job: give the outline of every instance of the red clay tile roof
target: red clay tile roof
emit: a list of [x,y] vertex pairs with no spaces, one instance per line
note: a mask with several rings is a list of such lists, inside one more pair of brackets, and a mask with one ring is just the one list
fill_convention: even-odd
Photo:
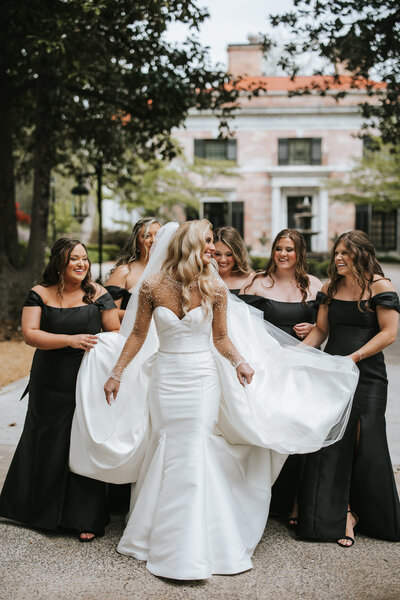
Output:
[[335,91],[355,89],[364,90],[368,88],[375,89],[384,89],[387,85],[383,82],[378,82],[361,78],[354,80],[352,76],[348,75],[342,75],[337,78],[333,76],[315,75],[310,76],[297,76],[293,79],[288,76],[276,76],[242,77],[236,85],[238,89],[245,90],[253,90],[259,88],[269,91],[283,91],[292,92],[306,88],[313,89],[331,89]]

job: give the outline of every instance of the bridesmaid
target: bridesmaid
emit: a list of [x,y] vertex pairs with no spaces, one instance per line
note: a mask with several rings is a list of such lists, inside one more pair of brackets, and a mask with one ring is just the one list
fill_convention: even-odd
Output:
[[325,351],[331,354],[349,355],[359,368],[360,376],[349,421],[343,438],[335,444],[307,456],[299,493],[300,502],[298,533],[303,538],[325,541],[336,541],[342,548],[354,545],[354,528],[358,524],[360,531],[368,536],[391,541],[400,541],[400,506],[386,439],[385,414],[387,395],[386,370],[382,350],[395,341],[397,335],[399,300],[391,282],[386,278],[376,258],[374,249],[367,235],[361,231],[353,230],[338,237],[333,248],[329,272],[331,278],[319,295],[320,305],[316,327],[308,335],[305,343],[317,347],[328,337]]
[[156,234],[161,226],[158,220],[153,217],[148,217],[140,220],[134,225],[132,232],[120,254],[114,267],[110,272],[109,277],[105,284],[105,287],[114,300],[118,308],[118,314],[121,322],[128,302],[131,295],[130,290],[135,286],[143,272],[149,258],[149,253]]
[[[315,300],[318,292],[322,286],[321,281],[312,275],[308,275],[308,266],[306,260],[306,248],[303,236],[295,229],[284,229],[278,233],[272,244],[271,257],[264,271],[255,274],[249,283],[243,286],[239,298],[263,311],[264,319],[296,338],[301,340],[313,329],[317,310]],[[298,511],[297,500],[297,490],[302,464],[304,460],[303,455],[291,455],[287,460],[277,480],[273,486],[270,510],[275,513],[288,515],[288,525],[296,528]]]
[[[140,278],[149,259],[150,250],[156,235],[161,225],[155,217],[146,217],[136,222],[128,239],[106,281],[105,287],[117,305],[119,320],[122,321],[125,314],[125,310],[131,296],[131,291],[135,286]],[[129,508],[131,484],[123,484],[117,485],[109,484],[109,508],[111,513],[126,513]]]
[[85,246],[77,240],[62,238],[53,245],[49,262],[44,271],[42,282],[29,292],[22,313],[22,332],[26,343],[37,348],[33,358],[29,386],[29,402],[23,432],[6,478],[0,498],[0,515],[32,526],[54,531],[64,528],[76,530],[82,543],[92,541],[96,535],[102,535],[108,519],[106,504],[106,484],[71,473],[68,468],[71,423],[75,406],[75,383],[82,358],[97,342],[96,334],[102,329],[108,331],[119,330],[119,320],[114,302],[104,288],[91,280],[90,263]]
[[218,265],[219,273],[221,277],[231,292],[237,295],[242,287],[247,281],[252,273],[248,253],[243,240],[238,231],[234,227],[225,226],[218,228],[215,232],[214,242],[215,248],[213,256]]

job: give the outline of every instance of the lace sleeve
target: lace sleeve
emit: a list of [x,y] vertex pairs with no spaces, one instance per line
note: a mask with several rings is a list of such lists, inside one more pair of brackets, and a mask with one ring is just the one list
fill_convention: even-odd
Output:
[[139,292],[138,301],[138,306],[136,318],[133,328],[125,343],[117,363],[111,371],[110,377],[120,382],[125,369],[131,361],[137,354],[140,350],[146,338],[152,317],[153,309],[152,290],[149,282],[146,279],[142,284]]
[[222,286],[216,290],[215,295],[213,309],[213,321],[212,325],[213,341],[216,348],[221,355],[228,359],[235,368],[246,361],[240,354],[230,339],[228,334],[227,319],[227,292],[226,288]]

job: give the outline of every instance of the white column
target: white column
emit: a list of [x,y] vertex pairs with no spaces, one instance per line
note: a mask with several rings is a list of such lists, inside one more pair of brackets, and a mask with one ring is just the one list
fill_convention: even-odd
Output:
[[282,208],[281,203],[281,189],[277,186],[273,186],[271,192],[271,240],[273,240],[279,231],[282,229],[281,224],[282,220],[281,213]]
[[328,251],[329,243],[328,211],[329,205],[329,200],[328,191],[323,188],[319,188],[319,206],[317,223],[317,227],[319,232],[316,238],[315,250],[320,252],[324,252]]
[[204,217],[204,202],[203,198],[201,198],[199,204],[199,219],[203,219]]

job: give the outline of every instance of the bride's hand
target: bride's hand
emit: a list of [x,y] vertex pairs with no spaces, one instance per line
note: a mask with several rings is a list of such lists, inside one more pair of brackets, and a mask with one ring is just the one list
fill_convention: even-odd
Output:
[[239,365],[236,370],[238,379],[241,385],[244,386],[246,383],[249,384],[251,383],[253,376],[255,372],[247,362],[246,362]]
[[120,384],[119,382],[114,379],[110,377],[107,381],[104,386],[105,396],[106,394],[106,400],[109,405],[113,404],[112,403],[116,398],[119,390]]

